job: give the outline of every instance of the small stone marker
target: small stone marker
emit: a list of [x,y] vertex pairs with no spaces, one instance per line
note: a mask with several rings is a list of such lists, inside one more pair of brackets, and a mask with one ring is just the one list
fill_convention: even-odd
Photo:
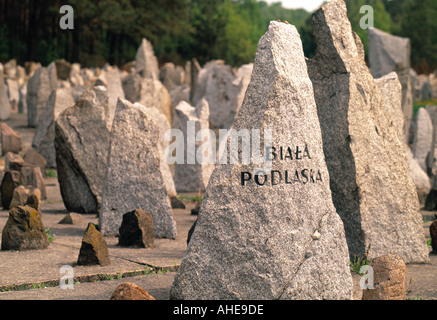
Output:
[[[284,299],[352,299],[352,280],[349,268],[349,257],[342,223],[334,208],[329,187],[329,175],[324,159],[321,134],[311,82],[308,76],[301,40],[295,27],[285,23],[271,22],[268,31],[259,42],[250,83],[242,106],[233,128],[237,131],[247,129],[272,130],[271,144],[261,135],[260,147],[272,161],[271,168],[258,169],[262,166],[256,158],[251,156],[249,163],[223,164],[218,165],[211,176],[199,216],[186,253],[171,289],[171,299]],[[321,236],[316,240],[312,237],[317,230]]]
[[138,209],[130,212],[123,215],[123,218],[121,226],[119,230],[119,246],[130,247],[130,246],[142,248],[154,248],[154,237],[153,216],[147,211]]
[[84,224],[85,222],[84,218],[79,214],[75,213],[68,213],[62,220],[57,223],[61,224],[78,225]]
[[11,209],[9,212],[9,217],[2,232],[2,238],[1,249],[4,250],[19,250],[17,251],[36,249],[44,249],[48,247],[49,243],[41,217],[36,209],[28,206],[19,206]]
[[24,164],[24,159],[19,155],[15,153],[9,152],[7,152],[4,158],[5,160],[5,171],[20,171]]
[[390,254],[388,255],[379,257],[371,260],[369,264],[373,269],[373,280],[374,289],[367,289],[363,290],[363,295],[362,300],[406,300],[406,282],[407,270],[405,262],[398,256]]
[[5,123],[0,123],[1,137],[2,151],[2,155],[4,155],[8,152],[17,153],[21,150],[22,146],[22,143],[21,136]]
[[13,193],[16,187],[17,187],[21,184],[22,180],[21,173],[18,171],[7,171],[4,175],[2,181],[0,189],[1,189],[1,202],[4,210],[10,209],[9,208],[13,197]]
[[107,163],[107,172],[102,195],[102,205],[99,218],[102,234],[107,235],[116,235],[121,225],[123,214],[141,208],[153,214],[155,237],[175,239],[176,235],[176,224],[173,218],[170,203],[160,170],[159,140],[159,131],[157,126],[141,104],[132,104],[126,100],[119,100],[117,106],[113,123]]
[[41,193],[39,189],[30,187],[25,187],[21,185],[14,189],[13,196],[10,204],[10,208],[14,208],[20,206],[25,206],[27,205],[35,209],[39,212],[41,212]]
[[23,159],[25,163],[26,164],[31,166],[40,168],[41,174],[44,176],[46,172],[46,168],[47,162],[45,158],[34,149],[33,148],[29,148],[23,158]]
[[129,282],[125,282],[117,287],[113,293],[113,294],[110,299],[111,300],[157,300],[152,296],[144,289],[133,283]]
[[429,260],[426,245],[423,239],[422,217],[419,212],[419,203],[415,185],[409,173],[410,169],[405,153],[404,144],[399,138],[399,131],[391,122],[387,115],[380,92],[364,60],[364,49],[361,41],[353,31],[347,16],[347,9],[344,0],[330,1],[312,15],[313,32],[318,45],[314,60],[308,60],[308,70],[314,87],[314,91],[323,138],[324,152],[329,171],[333,201],[338,213],[343,221],[350,255],[362,256],[369,245],[372,247],[371,258],[392,253],[399,255],[407,263],[423,263]]
[[95,227],[94,223],[89,223],[85,232],[82,239],[82,244],[81,246],[77,263],[79,265],[98,265],[105,266],[110,264],[110,260],[106,242],[101,234]]

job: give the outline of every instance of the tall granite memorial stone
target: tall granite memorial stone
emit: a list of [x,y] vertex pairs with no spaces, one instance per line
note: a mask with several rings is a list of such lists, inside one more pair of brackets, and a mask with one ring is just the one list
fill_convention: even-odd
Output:
[[325,156],[329,171],[333,202],[344,223],[350,255],[361,256],[371,244],[370,258],[385,255],[389,253],[398,255],[407,263],[428,261],[428,252],[424,239],[422,221],[415,186],[409,174],[409,167],[404,148],[404,143],[399,139],[397,126],[389,119],[379,90],[365,63],[363,46],[358,36],[352,32],[351,25],[348,19],[346,5],[343,0],[333,0],[314,13],[312,18],[313,32],[318,46],[314,60],[308,60],[308,71],[313,84],[319,119],[322,132]]
[[[349,266],[349,259],[343,225],[333,205],[329,185],[329,176],[324,157],[321,134],[312,85],[308,75],[300,37],[294,26],[278,22],[271,22],[268,30],[259,42],[250,83],[244,101],[233,127],[238,132],[260,130],[260,148],[271,161],[265,161],[264,167],[257,157],[251,156],[247,163],[242,160],[234,164],[219,164],[212,174],[191,240],[171,290],[171,299],[352,299],[352,282]],[[245,156],[246,149],[243,144],[238,149],[238,156]],[[264,133],[271,132],[271,139]]]
[[155,237],[175,239],[176,235],[176,224],[173,218],[170,203],[160,169],[159,134],[159,129],[155,122],[147,113],[144,106],[137,103],[132,105],[128,100],[119,99],[115,113],[111,134],[107,166],[107,170],[102,197],[102,205],[100,215],[100,224],[102,235],[113,235],[117,234],[122,223],[123,215],[129,212],[139,209],[145,210],[151,213],[153,220]]

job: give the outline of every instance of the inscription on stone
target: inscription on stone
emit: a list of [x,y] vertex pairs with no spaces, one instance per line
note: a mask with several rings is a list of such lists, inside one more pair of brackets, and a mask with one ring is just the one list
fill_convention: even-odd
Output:
[[[271,170],[267,171],[259,170],[256,172],[252,172],[244,171],[240,173],[241,183],[242,186],[275,186],[283,184],[289,185],[297,183],[305,185],[311,183],[323,182],[321,171],[319,169],[305,168],[292,168],[285,170]],[[308,146],[301,147],[297,145],[294,147],[282,147],[273,146],[265,148],[265,158],[269,161],[286,161],[311,159]]]

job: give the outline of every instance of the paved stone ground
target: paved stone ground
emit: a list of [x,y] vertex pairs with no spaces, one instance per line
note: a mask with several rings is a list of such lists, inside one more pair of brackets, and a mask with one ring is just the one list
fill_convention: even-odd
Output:
[[[63,204],[57,178],[46,178],[48,199],[43,201],[41,215],[45,227],[49,228],[54,240],[47,249],[21,252],[0,251],[0,300],[108,300],[117,286],[122,282],[130,281],[144,288],[157,299],[164,300],[169,298],[169,292],[178,266],[182,260],[186,250],[186,240],[189,229],[197,217],[190,215],[191,208],[196,204],[186,200],[186,209],[172,209],[177,224],[178,234],[176,240],[162,239],[155,239],[155,248],[149,249],[122,248],[117,246],[118,241],[117,237],[105,237],[111,261],[110,266],[77,266],[76,264],[84,231],[89,222],[98,223],[97,214],[82,215],[85,223],[78,225],[62,225],[58,223],[68,213]],[[408,289],[408,299],[437,299],[437,255],[431,255],[431,264],[408,265],[407,285]],[[34,129],[26,127],[26,115],[14,115],[6,122],[22,135],[24,147],[22,153],[31,145]],[[60,289],[59,284],[62,275],[59,269],[65,265],[71,266],[74,274],[74,289]],[[424,220],[424,238],[429,237],[429,227],[437,212],[422,212]],[[8,211],[0,211],[0,233],[8,219]],[[1,168],[3,159],[0,159]]]

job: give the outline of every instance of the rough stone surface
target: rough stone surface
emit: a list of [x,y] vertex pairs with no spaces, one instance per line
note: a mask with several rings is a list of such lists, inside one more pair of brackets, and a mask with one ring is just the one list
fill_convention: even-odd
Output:
[[160,164],[160,168],[162,176],[167,192],[170,197],[175,197],[177,194],[171,170],[166,160],[165,153],[166,148],[169,144],[169,142],[165,141],[164,137],[167,131],[171,129],[170,124],[164,114],[160,112],[156,107],[151,107],[143,109],[154,121],[157,125],[159,129],[159,141],[158,148],[159,146]]
[[416,188],[409,174],[410,170],[403,145],[398,136],[398,129],[388,118],[380,92],[364,61],[364,48],[359,38],[352,30],[347,15],[346,5],[343,0],[336,0],[327,4],[313,14],[312,21],[317,48],[314,60],[308,61],[308,70],[313,83],[320,123],[323,137],[324,151],[330,175],[333,202],[344,224],[350,255],[362,256],[370,243],[372,248],[370,258],[392,253],[399,255],[408,263],[416,262],[421,263],[429,261],[428,251],[424,240],[422,222]]
[[375,83],[377,86],[380,92],[382,100],[381,103],[385,110],[388,118],[390,122],[390,126],[396,128],[398,137],[401,143],[404,143],[405,139],[404,124],[404,117],[402,109],[402,87],[400,83],[397,75],[394,71],[382,77],[375,79]]
[[[272,130],[272,146],[261,137],[261,144],[266,143],[266,149],[273,146],[279,153],[279,147],[293,148],[300,160],[279,160],[279,154],[272,164],[272,171],[278,170],[282,175],[282,180],[276,174],[276,182],[272,185],[270,180],[271,172],[268,168],[268,178],[263,186],[257,185],[254,177],[242,187],[241,172],[254,172],[262,166],[253,157],[249,164],[219,164],[212,174],[199,217],[185,256],[171,289],[171,299],[352,299],[352,280],[349,268],[349,260],[343,225],[333,206],[329,184],[329,176],[324,159],[321,134],[311,82],[308,76],[301,40],[295,26],[271,21],[268,31],[259,42],[251,80],[244,101],[234,125],[235,130],[249,129]],[[322,235],[318,241],[311,238],[316,230]],[[262,174],[257,174],[257,181],[264,181]],[[311,169],[314,174],[313,180],[309,175]]]
[[21,183],[22,179],[20,171],[7,171],[4,175],[2,180],[1,187],[1,202],[4,210],[5,210],[9,209],[11,201],[12,201],[13,193],[16,187],[17,187],[22,184]]
[[154,248],[154,237],[153,216],[148,212],[144,210],[138,209],[127,213],[123,215],[122,222],[119,231],[119,240],[118,245],[127,247]]
[[144,289],[133,283],[127,282],[125,282],[117,287],[114,292],[110,299],[111,300],[157,300],[152,296]]
[[223,60],[216,60],[207,63],[199,73],[192,102],[193,105],[197,105],[202,98],[206,99],[210,107],[210,122],[214,128],[224,128],[228,129],[231,127],[239,108],[241,107],[242,100],[250,78],[251,68],[243,67],[239,69],[239,74],[236,74],[230,66],[224,64]]
[[32,147],[46,159],[48,168],[56,168],[56,153],[54,145],[55,135],[55,121],[57,118],[66,108],[71,107],[75,104],[70,88],[58,88],[60,89],[53,90],[47,103],[47,107],[37,127],[32,143]]
[[137,104],[132,104],[126,100],[119,100],[116,111],[113,124],[107,164],[107,171],[102,198],[102,206],[100,214],[100,224],[103,235],[116,234],[120,228],[123,214],[140,208],[153,214],[155,237],[160,238],[176,238],[176,225],[173,219],[170,203],[160,170],[159,141],[159,130],[152,118],[146,112],[144,106]]
[[174,209],[185,209],[186,207],[184,203],[175,196],[171,196],[170,198],[171,206]]
[[410,171],[410,175],[415,185],[419,200],[421,204],[425,203],[428,195],[431,190],[431,181],[429,177],[426,173],[421,167],[416,159],[414,158],[410,148],[405,144],[405,149],[409,165]]
[[18,111],[19,95],[19,85],[17,79],[7,78],[5,81],[7,88],[8,96],[11,108],[12,111],[16,112]]
[[60,222],[59,220],[59,224],[63,224],[78,225],[85,223],[85,221],[83,217],[79,214],[75,213],[68,213]]
[[374,284],[374,289],[367,289],[363,290],[363,295],[362,300],[406,300],[406,282],[407,270],[405,262],[398,256],[390,254],[388,255],[379,257],[371,260],[369,265],[373,268]]
[[55,122],[55,143],[57,171],[62,197],[68,211],[80,213],[98,213],[101,201],[101,195],[105,178],[107,157],[109,148],[110,136],[108,101],[104,88],[96,87],[85,92],[74,106],[68,108],[58,116]]
[[69,79],[72,66],[71,63],[67,62],[65,59],[63,59],[55,61],[57,74],[58,79],[63,80],[67,80]]
[[[33,188],[25,187],[21,185],[14,189],[12,200],[10,204],[10,208],[15,208],[15,207],[28,205],[33,208],[39,212],[41,212],[41,193],[39,189]],[[28,201],[31,196],[32,200]]]
[[125,99],[125,94],[123,88],[120,71],[117,67],[106,66],[99,77],[99,78],[107,89],[108,99],[108,104],[110,115],[109,117],[111,125],[113,120],[118,99]]
[[431,244],[433,253],[436,253],[437,255],[437,221],[435,221],[431,224],[430,228]]
[[49,246],[49,242],[45,232],[44,226],[38,211],[31,207],[27,206],[19,206],[11,209],[9,212],[9,217],[2,232],[2,237],[1,250],[16,250],[20,251],[25,250],[40,249],[44,249]]
[[34,149],[33,148],[29,148],[25,154],[23,158],[23,161],[28,165],[35,167],[39,167],[42,175],[45,176],[47,163],[46,159]]
[[4,155],[9,152],[16,153],[17,153],[21,150],[22,146],[22,141],[20,135],[16,132],[9,126],[5,123],[1,122],[3,123],[0,123],[2,151],[2,155]]
[[69,80],[72,86],[75,87],[81,87],[85,85],[84,81],[81,75],[81,65],[78,63],[73,63],[71,67]]
[[3,75],[0,72],[0,120],[5,120],[9,119],[11,112],[11,105],[9,101],[7,89],[8,89],[4,81]]
[[20,171],[24,164],[24,159],[19,155],[15,153],[9,152],[7,152],[4,158],[5,160],[4,170],[7,171]]
[[159,68],[158,61],[154,53],[153,48],[151,44],[147,39],[143,38],[140,46],[137,51],[136,56],[135,71],[140,74],[144,78],[150,78],[155,80],[159,80]]
[[379,78],[393,71],[397,72],[402,86],[402,107],[405,119],[405,125],[404,127],[405,137],[408,138],[411,123],[413,116],[413,89],[410,76],[410,63],[411,47],[409,39],[391,35],[375,28],[368,30],[369,40],[369,55],[370,71],[374,78]]
[[82,242],[77,263],[79,265],[98,265],[105,266],[110,264],[110,260],[106,242],[100,232],[96,229],[94,224],[89,223],[82,238]]
[[410,69],[410,56],[411,48],[409,39],[391,35],[375,28],[373,28],[368,30],[369,38],[369,54],[370,70],[373,77],[378,78],[383,76],[393,71],[401,70],[406,68]]
[[[215,139],[210,135],[202,140],[193,142],[194,148],[189,147],[189,141],[196,137],[199,131],[209,129],[209,106],[206,99],[201,99],[195,107],[184,101],[180,102],[176,109],[179,120],[179,128],[183,133],[183,135],[187,141],[184,145],[184,158],[185,160],[183,164],[179,163],[175,164],[174,181],[177,192],[202,192],[206,190],[209,180],[215,166],[215,162],[214,155],[210,152],[202,153],[204,158],[200,159],[200,154],[199,149],[210,150],[215,147]],[[192,125],[196,136],[192,137],[189,136],[190,131],[189,126]]]
[[138,73],[132,72],[130,74],[125,77],[122,81],[122,85],[126,99],[133,103],[138,102],[140,98],[141,86],[142,78]]
[[162,84],[159,80],[143,79],[141,85],[140,97],[138,102],[147,108],[152,107],[156,108],[163,114],[164,114],[170,124],[172,123],[173,113],[172,105],[169,94],[166,88]]
[[45,183],[41,171],[39,167],[35,167],[28,165],[24,164],[22,168],[21,169],[21,181],[22,185],[39,189],[41,193],[41,199],[45,200],[46,198],[47,200],[47,193]]
[[433,126],[432,121],[428,112],[425,108],[420,108],[417,113],[416,117],[416,121],[414,134],[413,149],[412,151],[420,166],[426,173],[427,169],[426,160],[428,155],[431,151],[432,144],[433,130]]
[[184,83],[185,79],[185,71],[183,67],[179,66],[175,66],[174,63],[165,63],[161,69],[159,73],[159,79],[167,89],[169,91],[170,91],[176,87],[181,85]]
[[36,127],[39,122],[40,122],[41,118],[40,118],[46,108],[48,99],[49,99],[52,90],[57,89],[51,87],[51,84],[49,74],[47,68],[39,67],[35,72],[32,77],[29,78],[27,85],[27,93],[26,100],[27,98],[28,120],[28,127]]

